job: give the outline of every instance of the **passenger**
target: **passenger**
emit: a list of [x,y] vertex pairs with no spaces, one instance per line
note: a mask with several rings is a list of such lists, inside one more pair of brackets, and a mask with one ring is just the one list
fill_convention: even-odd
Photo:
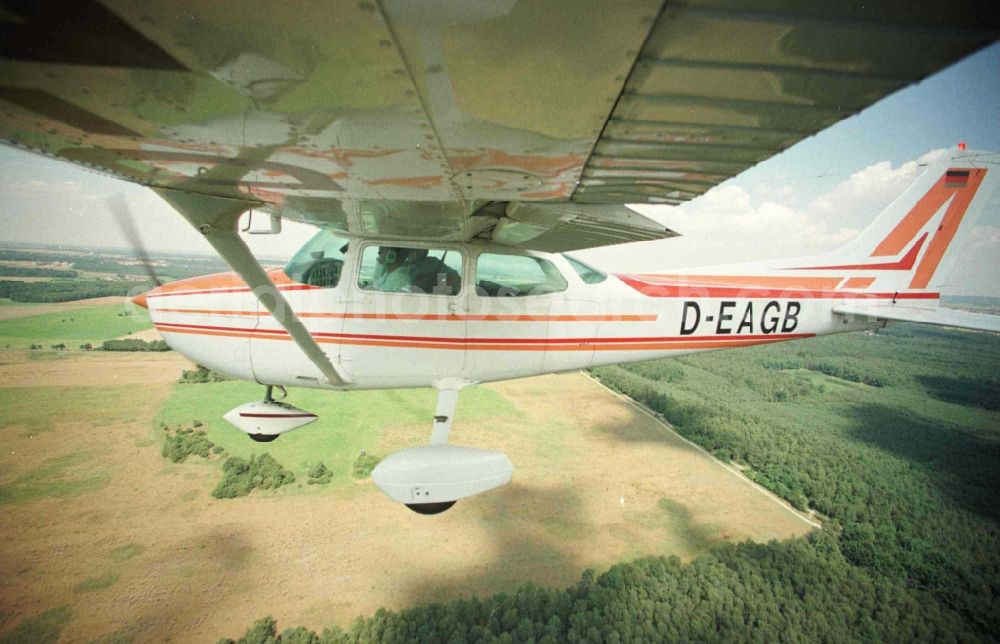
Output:
[[414,291],[427,294],[446,295],[456,295],[460,289],[461,278],[455,270],[445,264],[445,259],[449,251],[444,251],[440,258],[428,256],[428,249],[413,249],[407,262],[411,267],[411,278]]
[[382,246],[378,249],[376,275],[371,285],[371,289],[386,292],[408,292],[411,282],[410,267],[406,261],[409,251],[405,248]]

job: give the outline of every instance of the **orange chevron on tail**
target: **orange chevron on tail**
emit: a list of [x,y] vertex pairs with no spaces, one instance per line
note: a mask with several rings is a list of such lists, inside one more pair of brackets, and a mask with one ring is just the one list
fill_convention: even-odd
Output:
[[897,256],[950,198],[950,203],[939,227],[934,233],[910,283],[908,288],[926,288],[956,233],[969,205],[974,197],[986,174],[986,168],[950,168],[914,206],[872,252],[871,257]]

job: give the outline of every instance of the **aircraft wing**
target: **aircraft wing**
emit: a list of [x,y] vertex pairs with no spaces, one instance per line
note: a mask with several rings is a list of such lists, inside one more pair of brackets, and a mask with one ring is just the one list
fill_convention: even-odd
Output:
[[892,304],[860,304],[835,305],[833,309],[835,314],[849,316],[861,316],[876,320],[887,320],[920,323],[991,332],[1000,333],[1000,316],[974,313],[960,310],[941,308],[924,308],[906,305]]
[[233,1],[151,3],[126,0],[25,2],[0,0],[0,140],[158,189],[241,200],[289,218],[361,236],[465,240],[481,235],[512,246],[557,251],[671,236],[670,230],[619,205],[627,203],[678,204],[993,41],[1000,30],[995,0],[916,1],[799,3],[776,0],[750,4],[737,0],[619,0],[310,0],[292,4]]

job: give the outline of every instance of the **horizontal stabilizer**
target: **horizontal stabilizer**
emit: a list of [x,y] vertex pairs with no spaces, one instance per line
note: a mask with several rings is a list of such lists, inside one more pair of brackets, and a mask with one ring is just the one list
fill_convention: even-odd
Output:
[[981,314],[947,308],[925,308],[894,304],[843,304],[834,306],[833,310],[834,314],[860,316],[876,319],[920,323],[959,328],[1000,333],[1000,316]]

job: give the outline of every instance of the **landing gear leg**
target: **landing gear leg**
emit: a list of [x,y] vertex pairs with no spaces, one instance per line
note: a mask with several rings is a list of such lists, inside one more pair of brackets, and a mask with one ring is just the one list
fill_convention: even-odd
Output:
[[506,456],[500,452],[448,444],[448,440],[460,390],[472,383],[454,378],[435,382],[438,397],[429,445],[408,448],[390,455],[375,467],[371,475],[374,482],[387,496],[420,514],[438,514],[452,507],[457,500],[478,494],[509,483],[514,469]]
[[[431,446],[442,446],[447,445],[451,427],[460,392],[460,388],[439,388],[432,430],[431,441]],[[457,500],[439,502],[405,503],[406,507],[419,514],[430,515],[440,514],[449,509],[455,504]]]
[[[248,433],[249,437],[256,442],[271,442],[277,439],[280,434]],[[266,385],[265,397],[263,402],[266,404],[270,404],[274,403],[273,393],[274,385]],[[287,396],[287,392],[283,386],[277,386],[283,393],[282,400]]]

